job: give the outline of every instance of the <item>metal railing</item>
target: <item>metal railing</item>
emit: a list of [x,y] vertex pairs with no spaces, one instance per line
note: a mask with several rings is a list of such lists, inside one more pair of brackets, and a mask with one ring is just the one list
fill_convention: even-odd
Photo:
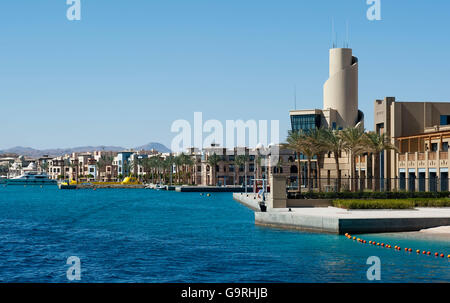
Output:
[[[389,191],[429,192],[446,192],[450,190],[450,178],[441,178],[437,177],[425,178],[420,177],[398,178],[353,178],[343,177],[339,182],[337,178],[317,178],[307,179],[305,178],[301,180],[301,188],[302,192],[312,191],[329,192],[344,191],[376,191],[380,192]],[[287,178],[287,191],[298,191],[298,185],[296,181],[292,181],[292,178]]]

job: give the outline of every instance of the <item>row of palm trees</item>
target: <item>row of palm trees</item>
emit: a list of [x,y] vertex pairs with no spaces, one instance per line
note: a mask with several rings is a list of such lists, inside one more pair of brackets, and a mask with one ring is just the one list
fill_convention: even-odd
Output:
[[[191,177],[193,173],[195,162],[193,157],[183,153],[177,156],[169,156],[164,158],[157,156],[146,158],[138,158],[128,161],[124,161],[123,166],[123,174],[119,177],[134,176],[142,179],[142,174],[138,174],[138,170],[141,169],[152,183],[158,182],[171,183],[173,181],[179,184],[187,184],[192,183]],[[105,167],[113,165],[113,157],[102,155],[96,162],[98,180],[102,171],[105,171]],[[212,183],[215,184],[216,167],[223,159],[215,153],[208,157],[207,161],[211,168],[212,172]],[[238,167],[235,172],[241,167],[247,165],[249,159],[249,155],[237,155],[233,164]],[[71,167],[73,171],[78,172],[79,165],[77,161],[69,161],[68,159],[63,162],[63,171],[65,171],[65,167]],[[78,182],[78,173],[73,176]],[[173,166],[175,170],[173,175]]]
[[[341,191],[341,175],[339,159],[345,151],[350,158],[350,179],[354,182],[352,186],[353,190],[357,188],[356,167],[356,158],[367,153],[370,159],[374,158],[375,178],[379,177],[380,174],[378,165],[381,152],[385,150],[396,150],[396,147],[390,143],[390,139],[384,134],[379,134],[375,132],[366,132],[360,127],[351,127],[341,130],[337,130],[324,128],[320,128],[303,131],[290,131],[286,141],[288,141],[281,146],[296,152],[298,171],[298,191],[301,192],[301,155],[305,156],[307,160],[308,191],[312,190],[311,174],[312,168],[311,164],[313,159],[317,159],[318,188],[321,189],[321,165],[326,154],[332,153],[334,158],[337,175],[337,191]],[[374,178],[374,189],[376,190],[378,186]]]

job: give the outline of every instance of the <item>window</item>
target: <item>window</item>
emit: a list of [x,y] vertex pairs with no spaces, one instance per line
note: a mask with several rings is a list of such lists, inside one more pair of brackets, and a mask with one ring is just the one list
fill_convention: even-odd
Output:
[[335,130],[336,130],[337,126],[336,122],[332,122],[332,129]]
[[311,114],[309,115],[297,115],[291,116],[291,126],[293,131],[304,130],[309,130],[311,129],[320,128],[320,119],[321,121],[320,115],[315,114]]
[[441,115],[440,118],[440,125],[442,126],[446,125],[450,125],[450,116],[448,115]]
[[443,142],[442,147],[442,151],[447,152],[448,152],[448,148],[449,146],[448,142]]
[[431,150],[434,152],[436,152],[438,148],[438,144],[436,143],[432,143],[431,146]]
[[234,172],[234,165],[233,164],[229,164],[229,170],[228,168],[229,172]]

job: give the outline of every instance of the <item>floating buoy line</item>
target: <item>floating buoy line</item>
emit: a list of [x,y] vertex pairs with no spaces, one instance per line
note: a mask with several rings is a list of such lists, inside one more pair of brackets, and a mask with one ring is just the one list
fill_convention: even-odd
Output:
[[[391,249],[393,247],[389,244],[383,243],[384,242],[369,241],[359,238],[358,238],[347,233],[345,233],[345,237],[346,237],[351,240],[356,241],[363,244],[367,244],[380,247]],[[432,255],[432,254],[436,257],[439,257],[444,258],[446,254],[438,252],[432,253],[431,251],[425,250],[415,249],[416,254],[428,255]],[[413,252],[413,248],[404,248],[403,251],[410,253]],[[395,244],[394,249],[398,251],[402,251],[402,248],[396,245]],[[450,254],[448,254],[447,257],[450,261]]]

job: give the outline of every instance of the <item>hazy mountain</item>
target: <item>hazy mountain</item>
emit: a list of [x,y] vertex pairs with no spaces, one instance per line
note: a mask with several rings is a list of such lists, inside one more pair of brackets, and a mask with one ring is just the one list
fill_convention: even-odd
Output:
[[[128,149],[123,147],[117,146],[86,146],[70,148],[45,149],[41,150],[28,147],[17,146],[9,149],[1,150],[0,154],[15,154],[27,156],[32,157],[40,157],[44,155],[55,156],[60,156],[65,154],[69,154],[73,152],[81,152],[104,151],[120,151]],[[154,149],[160,152],[165,153],[170,151],[167,147],[162,144],[158,143],[149,143],[149,144],[133,148],[135,150],[149,150]]]
[[141,146],[135,148],[135,150],[151,150],[153,149],[158,151],[162,153],[167,153],[171,152],[171,150],[161,143],[151,142],[151,143]]

